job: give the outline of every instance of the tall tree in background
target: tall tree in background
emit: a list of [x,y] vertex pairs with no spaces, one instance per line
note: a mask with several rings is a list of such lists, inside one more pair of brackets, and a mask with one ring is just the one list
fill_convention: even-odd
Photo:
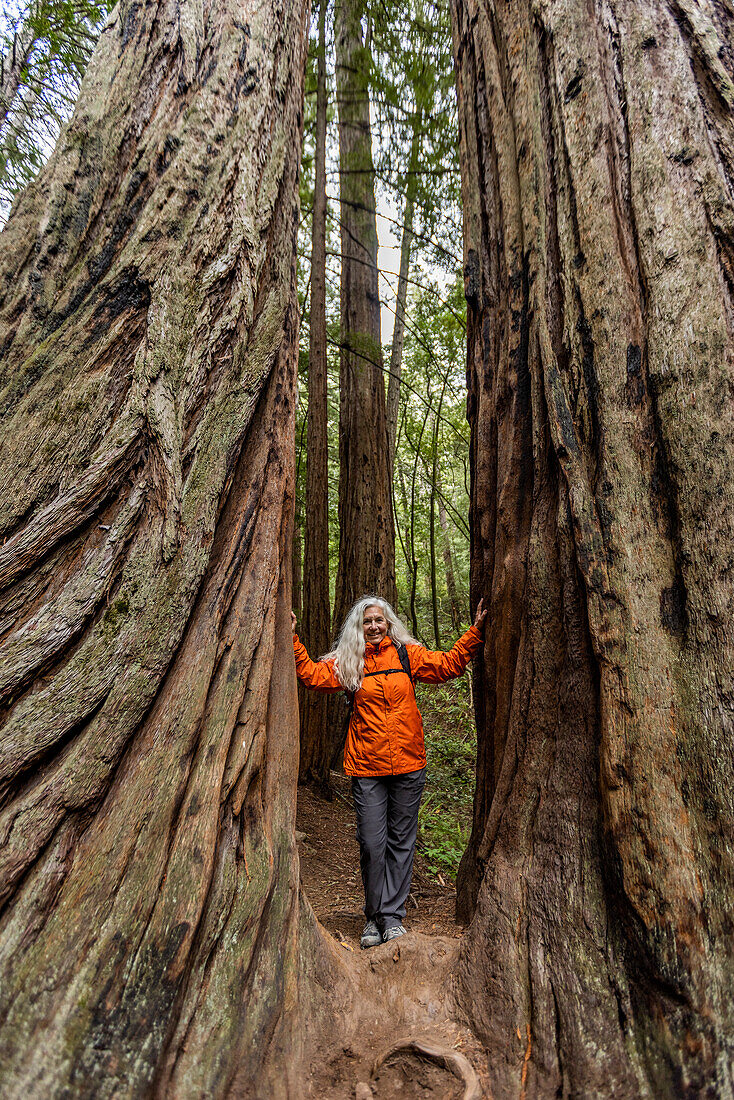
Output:
[[478,686],[479,757],[473,834],[459,877],[462,909],[475,916],[462,948],[459,995],[488,1052],[494,1097],[728,1095],[732,1092],[734,824],[734,588],[732,584],[734,437],[732,314],[734,291],[734,84],[731,19],[720,3],[635,1],[489,4],[453,0],[463,179],[472,469],[473,596],[491,600],[485,664]]
[[378,284],[375,195],[370,118],[370,56],[362,37],[363,0],[336,0],[335,11],[336,82],[339,129],[340,214],[341,228],[340,482],[339,503],[340,549],[335,594],[334,622],[339,626],[354,600],[366,592],[375,591],[395,602],[394,534],[388,464],[385,382],[383,373],[380,306]]
[[303,938],[294,837],[297,717],[289,620],[295,363],[297,352],[294,254],[307,5],[297,0],[221,2],[206,9],[188,0],[118,6],[91,60],[75,115],[44,172],[20,195],[0,245],[0,314],[2,445],[0,464],[2,749],[0,755],[1,917],[0,960],[0,1056],[3,1097],[45,1096],[274,1094],[269,1072],[293,1094]]
[[[317,656],[328,650],[330,637],[328,495],[326,273],[326,220],[327,216],[326,167],[327,94],[326,77],[326,24],[327,0],[320,0],[318,30],[314,188],[311,252],[310,330],[309,339],[306,501],[302,634],[304,642],[312,655]],[[304,692],[301,698],[300,779],[314,781],[322,787],[328,787],[329,771],[333,751],[326,721],[327,696],[314,692]]]

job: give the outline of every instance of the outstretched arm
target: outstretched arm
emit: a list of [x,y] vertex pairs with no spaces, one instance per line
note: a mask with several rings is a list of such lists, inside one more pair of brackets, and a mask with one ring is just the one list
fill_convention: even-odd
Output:
[[419,645],[407,647],[414,679],[428,683],[442,683],[461,675],[470,661],[480,650],[483,644],[483,633],[487,612],[481,599],[478,606],[473,626],[462,636],[448,652],[430,651]]
[[294,652],[297,676],[300,682],[310,689],[325,692],[335,692],[344,690],[333,670],[333,661],[313,661],[309,656],[306,648],[297,636],[297,622],[295,614],[291,611]]

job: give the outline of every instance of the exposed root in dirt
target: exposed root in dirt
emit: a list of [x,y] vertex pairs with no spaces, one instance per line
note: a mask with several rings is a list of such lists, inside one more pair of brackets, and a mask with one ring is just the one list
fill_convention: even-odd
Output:
[[328,1047],[314,1038],[314,1056],[306,1082],[306,1096],[327,1100],[397,1100],[476,1100],[489,1094],[484,1076],[484,1051],[459,1016],[452,994],[454,973],[459,953],[461,929],[453,918],[454,886],[436,884],[417,859],[412,903],[406,921],[409,935],[361,952],[358,938],[364,921],[354,817],[343,779],[333,802],[327,802],[308,791],[300,791],[298,821],[302,887],[317,919],[310,927],[320,942],[322,965],[318,983],[338,1013],[338,1038]]
[[464,1083],[463,1100],[481,1100],[482,1092],[477,1074],[465,1055],[435,1043],[413,1038],[397,1041],[375,1061],[372,1072],[372,1078],[376,1077],[381,1066],[394,1055],[401,1051],[411,1051],[441,1065]]

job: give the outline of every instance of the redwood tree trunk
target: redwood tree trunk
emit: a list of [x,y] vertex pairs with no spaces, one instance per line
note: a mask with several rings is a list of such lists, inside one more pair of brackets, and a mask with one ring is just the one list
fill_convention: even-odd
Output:
[[722,3],[563,0],[547,5],[453,0],[460,111],[472,444],[472,603],[485,594],[491,606],[484,666],[478,673],[479,758],[473,834],[460,873],[460,901],[465,914],[476,909],[458,973],[461,998],[487,1049],[495,1097],[729,1095],[732,1088],[734,695],[731,485],[734,463],[732,337],[734,261],[732,24]]
[[272,1067],[283,1087],[295,1074],[299,977],[298,865],[293,840],[297,756],[295,687],[289,626],[295,369],[298,348],[294,254],[307,5],[299,0],[225,1],[204,9],[191,0],[121,4],[101,37],[72,120],[45,172],[21,197],[2,236],[0,314],[2,445],[0,493],[2,657],[0,1031],[3,1096],[222,1096],[265,1087]]
[[363,0],[336,0],[335,15],[336,77],[339,121],[341,250],[340,460],[339,514],[340,550],[335,595],[335,623],[338,628],[354,600],[369,591],[395,602],[394,536],[388,460],[385,389],[381,340],[374,178],[371,144],[369,85],[369,54],[362,41],[361,19],[364,13]]
[[[325,25],[327,1],[321,0],[319,12],[319,49],[317,67],[314,204],[312,230],[310,330],[308,381],[307,467],[302,639],[313,656],[317,657],[328,650],[330,637],[328,497],[326,272],[326,141],[327,109]],[[333,753],[327,725],[327,695],[306,690],[302,696],[300,732],[300,779],[328,788],[330,763]]]

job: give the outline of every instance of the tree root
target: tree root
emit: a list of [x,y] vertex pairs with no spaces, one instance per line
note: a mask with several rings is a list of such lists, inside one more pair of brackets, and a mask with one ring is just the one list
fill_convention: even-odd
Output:
[[392,1045],[375,1060],[370,1077],[375,1077],[381,1065],[390,1057],[400,1051],[411,1051],[438,1063],[464,1082],[465,1088],[462,1100],[482,1100],[482,1089],[476,1072],[466,1057],[452,1049],[424,1039],[408,1038],[397,1041]]

